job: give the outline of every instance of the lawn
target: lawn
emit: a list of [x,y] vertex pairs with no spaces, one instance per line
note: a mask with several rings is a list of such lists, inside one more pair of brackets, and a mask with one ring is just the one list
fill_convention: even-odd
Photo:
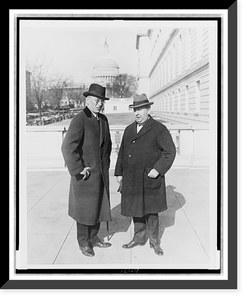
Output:
[[112,125],[128,125],[134,122],[134,117],[133,113],[112,113],[108,114],[105,114],[108,119],[110,127]]
[[[133,113],[111,113],[109,114],[105,114],[108,119],[110,127],[112,125],[121,125],[126,126],[134,122],[134,117]],[[45,126],[53,126],[51,127],[57,126],[61,126],[68,127],[71,121],[71,119],[67,119],[65,120],[47,125]]]
[[[109,123],[110,126],[117,125],[127,126],[134,122],[135,118],[134,119],[134,115],[131,111],[130,113],[111,113],[105,114],[108,119]],[[45,126],[53,126],[62,126],[68,128],[69,124],[70,126],[71,119],[67,119],[65,120],[47,125]],[[169,122],[165,119],[162,120],[162,118],[152,115],[154,119],[155,119],[164,123]]]

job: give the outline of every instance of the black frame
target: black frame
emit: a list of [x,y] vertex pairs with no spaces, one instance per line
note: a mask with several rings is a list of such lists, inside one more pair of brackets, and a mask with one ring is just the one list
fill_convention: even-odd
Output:
[[[228,66],[229,70],[228,87],[229,122],[233,124],[229,127],[229,140],[228,149],[229,153],[228,162],[229,176],[228,180],[229,184],[228,193],[229,199],[228,203],[229,209],[228,219],[232,226],[229,225],[228,240],[228,263],[229,273],[228,280],[196,280],[198,281],[190,280],[168,280],[160,280],[154,281],[144,280],[127,281],[123,280],[107,281],[95,280],[79,281],[63,280],[62,282],[58,280],[42,280],[38,281],[29,280],[25,281],[21,280],[8,281],[2,286],[1,290],[49,289],[55,290],[74,289],[92,289],[96,290],[103,289],[112,289],[117,290],[122,288],[139,289],[158,289],[162,290],[167,289],[203,289],[209,287],[212,289],[237,289],[238,285],[238,216],[238,202],[232,199],[238,199],[238,136],[238,102],[232,99],[239,99],[238,88],[238,20],[237,20],[239,12],[238,4],[236,1],[229,9],[228,24],[229,28],[228,37],[229,41],[228,46]],[[83,270],[83,274],[121,274],[125,273],[152,274],[189,274],[213,274],[220,273],[220,270],[156,270],[156,272],[144,269],[139,271],[130,269],[126,270],[95,270]],[[56,270],[52,269],[46,270],[35,270],[16,270],[16,274],[66,274],[64,273],[77,274],[82,273],[82,270]],[[219,164],[218,169],[218,240],[217,244],[219,248],[221,244],[221,222],[220,213],[221,203],[220,199],[221,195],[221,167]],[[18,232],[18,215],[19,203],[18,199],[19,183],[18,175],[16,181],[16,223],[17,225],[16,232]],[[221,159],[221,118],[218,118],[218,159]],[[221,59],[218,59],[218,87],[221,81]],[[17,111],[16,116],[16,124],[19,125],[19,103],[17,100],[16,107]],[[18,158],[19,154],[17,150],[16,155],[16,174],[19,174]],[[218,58],[222,57],[221,56],[220,38],[218,38]],[[17,233],[16,238],[16,249],[18,249],[19,241],[19,237]],[[17,85],[16,94],[17,99],[19,99],[19,90]],[[16,144],[19,145],[19,135],[17,131]],[[218,98],[221,99],[221,89],[218,89]],[[221,101],[219,101],[218,107],[218,111],[221,112]],[[16,82],[18,82],[19,68],[17,63],[17,78]],[[221,32],[221,26],[218,26],[218,36]],[[19,53],[18,44],[18,33],[17,36],[17,54]],[[176,20],[186,20],[188,18],[176,18]],[[17,19],[17,33],[19,30],[18,21]],[[142,18],[142,20],[147,20],[150,18]],[[201,20],[207,20],[204,18],[197,18]],[[215,18],[207,18],[208,19],[215,20]],[[103,20],[110,18],[100,18]],[[130,20],[134,18],[124,18]],[[22,17],[18,19],[25,19],[26,18]],[[67,18],[58,18],[61,19],[69,19]]]

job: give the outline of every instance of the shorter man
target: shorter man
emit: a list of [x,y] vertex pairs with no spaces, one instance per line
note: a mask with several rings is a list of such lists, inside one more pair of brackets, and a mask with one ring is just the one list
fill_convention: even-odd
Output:
[[133,104],[128,107],[134,108],[135,121],[125,129],[115,169],[115,176],[117,176],[117,181],[122,185],[121,208],[121,214],[128,217],[133,217],[134,227],[134,238],[122,247],[128,249],[145,244],[148,234],[150,246],[154,250],[157,255],[163,255],[163,251],[160,246],[159,235],[159,224],[158,213],[167,209],[166,197],[165,180],[164,175],[171,167],[176,155],[176,150],[170,134],[165,126],[152,118],[149,114],[150,106],[154,103],[149,101],[146,95],[143,94],[133,99]]

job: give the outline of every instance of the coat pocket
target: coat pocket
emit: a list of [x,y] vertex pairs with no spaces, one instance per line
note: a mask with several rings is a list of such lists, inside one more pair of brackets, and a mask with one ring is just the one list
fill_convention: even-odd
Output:
[[144,188],[147,189],[159,189],[161,186],[162,180],[162,178],[159,174],[156,178],[152,178],[148,177],[148,173],[150,172],[151,168],[146,168],[145,172],[144,173]]

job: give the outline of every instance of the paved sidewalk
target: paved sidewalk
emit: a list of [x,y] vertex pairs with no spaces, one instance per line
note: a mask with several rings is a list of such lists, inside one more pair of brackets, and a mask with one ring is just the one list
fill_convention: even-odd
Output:
[[[112,247],[106,249],[94,248],[95,257],[90,258],[83,255],[78,248],[75,222],[67,215],[68,207],[69,175],[66,170],[54,171],[36,171],[28,170],[27,175],[27,196],[28,216],[27,221],[28,231],[27,235],[28,245],[28,265],[39,265],[46,266],[55,265],[59,267],[63,265],[74,267],[94,265],[96,267],[105,267],[109,265],[113,268],[120,266],[131,267],[138,265],[157,268],[191,268],[208,265],[210,256],[209,225],[209,169],[186,169],[173,168],[166,174],[166,179],[168,203],[168,210],[160,214],[160,226],[161,246],[164,251],[164,256],[157,256],[149,246],[149,242],[143,247],[136,247],[130,250],[123,249],[122,245],[131,240],[133,233],[133,225],[130,218],[120,216],[120,195],[117,191],[118,185],[111,169],[110,172],[110,183],[112,220],[109,224],[110,230],[110,240]],[[107,241],[106,223],[102,223],[100,231],[100,237]]]

